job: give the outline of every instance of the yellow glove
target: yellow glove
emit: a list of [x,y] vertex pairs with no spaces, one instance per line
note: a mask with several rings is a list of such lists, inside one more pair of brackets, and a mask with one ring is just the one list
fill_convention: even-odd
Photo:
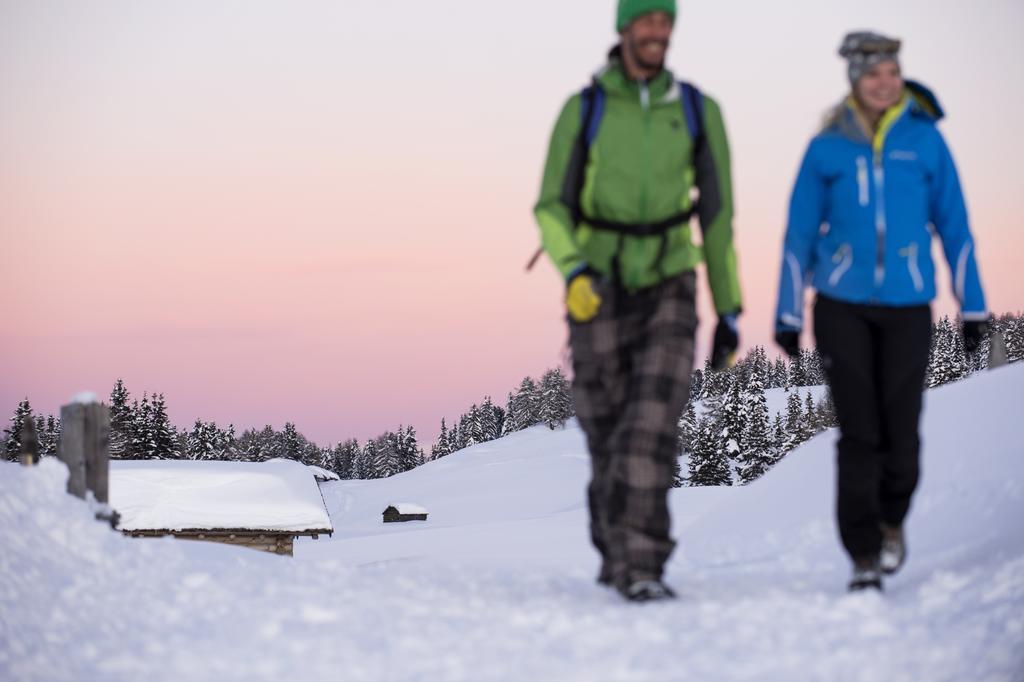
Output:
[[566,299],[566,303],[570,317],[575,321],[581,323],[589,322],[596,316],[603,301],[593,288],[593,278],[587,274],[580,274],[572,279],[569,284]]

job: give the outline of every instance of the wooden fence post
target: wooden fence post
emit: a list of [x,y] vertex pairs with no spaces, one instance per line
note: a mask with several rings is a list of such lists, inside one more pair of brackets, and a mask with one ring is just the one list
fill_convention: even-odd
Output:
[[58,458],[66,464],[69,470],[69,477],[67,487],[68,493],[85,500],[86,482],[85,463],[85,405],[77,402],[61,407],[61,434],[58,446]]
[[97,502],[104,504],[109,503],[109,446],[110,416],[109,407],[97,402],[86,406],[85,450],[86,472],[86,489],[92,491]]
[[109,500],[109,435],[110,423],[109,408],[99,403],[93,394],[81,394],[72,403],[61,408],[62,431],[58,450],[59,458],[69,467],[68,493],[84,499],[87,490],[92,492],[97,502],[105,505]]
[[33,420],[30,418],[25,421],[20,434],[21,452],[19,459],[22,466],[33,466],[39,462],[39,444],[38,435]]

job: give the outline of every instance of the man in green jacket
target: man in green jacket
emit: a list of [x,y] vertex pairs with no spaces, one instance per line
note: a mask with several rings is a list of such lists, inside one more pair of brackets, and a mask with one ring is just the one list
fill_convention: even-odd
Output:
[[[732,194],[729,149],[719,105],[687,84],[679,83],[663,65],[675,18],[675,0],[619,0],[616,26],[621,40],[589,89],[570,98],[560,113],[550,144],[541,193],[535,209],[544,248],[566,281],[576,409],[592,457],[593,475],[588,489],[592,539],[603,560],[598,582],[615,587],[625,598],[640,602],[674,597],[662,580],[663,567],[673,549],[667,500],[677,455],[677,425],[687,402],[694,356],[696,265],[705,260],[718,319],[711,360],[718,369],[728,364],[739,343],[735,323],[742,306],[732,234]],[[691,243],[690,215],[700,217],[704,248]]]

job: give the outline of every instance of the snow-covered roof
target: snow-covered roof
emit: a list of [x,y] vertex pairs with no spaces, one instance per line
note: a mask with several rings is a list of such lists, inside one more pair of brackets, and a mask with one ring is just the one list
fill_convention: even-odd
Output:
[[426,514],[429,512],[424,507],[410,503],[398,503],[389,505],[397,510],[399,514],[404,515]]
[[340,477],[335,473],[324,468],[312,465],[307,465],[307,467],[314,475],[317,480],[320,481],[340,480]]
[[315,478],[305,465],[287,459],[259,463],[208,461],[135,461],[113,460],[110,471],[110,505],[121,514],[120,530],[258,530],[297,532],[332,532],[333,528]]

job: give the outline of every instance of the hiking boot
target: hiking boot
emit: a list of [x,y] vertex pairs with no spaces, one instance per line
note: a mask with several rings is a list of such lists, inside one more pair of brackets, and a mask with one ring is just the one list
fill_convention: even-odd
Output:
[[895,574],[904,564],[907,552],[904,534],[901,527],[892,527],[882,524],[883,541],[879,559],[881,571],[887,575]]
[[877,556],[854,559],[853,575],[849,584],[848,588],[850,592],[856,592],[871,588],[882,591],[881,570]]
[[659,580],[639,580],[629,584],[624,588],[620,587],[619,590],[623,597],[629,601],[641,603],[643,602],[660,601],[675,599],[676,595],[672,589]]

